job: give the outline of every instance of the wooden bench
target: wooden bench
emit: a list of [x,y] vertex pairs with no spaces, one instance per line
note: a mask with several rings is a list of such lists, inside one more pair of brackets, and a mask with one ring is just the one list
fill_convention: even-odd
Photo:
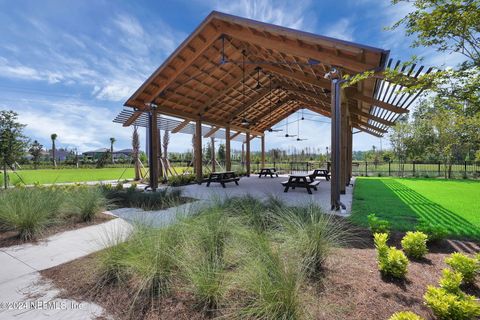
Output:
[[212,182],[220,183],[224,189],[225,188],[226,188],[225,184],[230,182],[234,182],[237,186],[239,185],[238,180],[239,182],[240,178],[236,176],[235,172],[231,171],[226,171],[228,172],[212,172],[209,176],[206,187],[207,186],[208,188]]
[[278,173],[277,173],[275,168],[262,168],[260,169],[259,178],[261,178],[263,174],[263,176],[267,177],[269,174],[272,179],[275,174],[277,178],[278,177]]

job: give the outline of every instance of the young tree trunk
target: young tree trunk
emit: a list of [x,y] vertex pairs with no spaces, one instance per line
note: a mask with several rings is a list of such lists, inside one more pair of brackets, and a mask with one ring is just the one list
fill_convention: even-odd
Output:
[[4,188],[7,189],[8,185],[7,167],[7,165],[5,161],[4,160],[3,167],[4,183]]

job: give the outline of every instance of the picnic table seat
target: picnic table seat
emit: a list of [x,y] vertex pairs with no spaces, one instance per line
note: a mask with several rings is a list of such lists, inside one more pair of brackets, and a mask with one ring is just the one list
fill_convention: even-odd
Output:
[[212,172],[207,180],[207,185],[205,186],[209,187],[211,182],[216,182],[221,184],[223,188],[226,188],[225,184],[230,182],[234,182],[238,187],[240,178],[232,171],[228,171],[226,172]]

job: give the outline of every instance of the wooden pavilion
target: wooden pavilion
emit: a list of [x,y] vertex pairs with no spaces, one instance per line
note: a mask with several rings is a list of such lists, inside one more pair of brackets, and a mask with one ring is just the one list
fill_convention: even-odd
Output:
[[[261,138],[262,166],[265,162],[265,132],[290,115],[303,108],[331,118],[332,141],[331,146],[332,154],[331,205],[334,210],[341,206],[340,195],[348,184],[352,173],[352,130],[356,129],[381,137],[400,115],[408,112],[408,108],[416,96],[396,93],[400,87],[381,79],[381,72],[387,67],[389,51],[251,20],[213,11],[199,26],[140,87],[125,103],[126,107],[133,108],[119,120],[126,126],[142,122],[149,128],[150,142],[150,163],[158,163],[158,126],[159,114],[182,119],[172,132],[178,132],[188,126],[194,125],[194,146],[195,170],[198,182],[202,181],[202,136],[209,137],[221,130],[226,142],[226,169],[231,170],[230,151],[230,141],[240,135],[245,136],[246,152],[246,171],[250,174],[250,141],[256,137]],[[372,70],[376,75],[349,87],[342,88],[343,77],[361,73]],[[158,172],[156,166],[151,166],[150,183],[153,190],[158,187]],[[417,76],[423,67],[418,70],[414,67],[402,70],[405,74]],[[202,133],[202,124],[211,126],[210,132]]]

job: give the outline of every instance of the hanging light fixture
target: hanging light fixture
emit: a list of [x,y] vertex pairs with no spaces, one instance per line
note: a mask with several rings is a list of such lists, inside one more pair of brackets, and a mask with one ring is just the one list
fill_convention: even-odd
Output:
[[257,70],[257,83],[255,87],[256,90],[258,90],[262,88],[261,84],[260,83],[260,71],[262,70],[261,67],[257,66],[255,69],[256,72]]
[[[242,89],[243,109],[244,113],[245,111],[246,104],[245,83],[245,57],[246,53],[245,50],[242,50]],[[248,126],[250,123],[246,117],[242,117],[241,124],[241,125],[246,126]]]

